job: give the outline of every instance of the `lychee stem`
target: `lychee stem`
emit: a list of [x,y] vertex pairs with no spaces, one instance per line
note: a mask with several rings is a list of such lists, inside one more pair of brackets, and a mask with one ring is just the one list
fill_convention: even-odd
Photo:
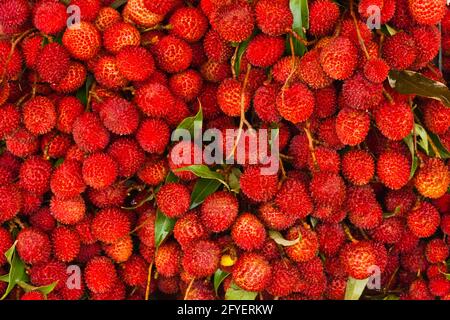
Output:
[[185,293],[184,300],[187,300],[188,295],[190,291],[195,280],[195,278],[192,278],[192,279],[189,284],[187,288]]
[[231,59],[231,68],[233,80],[237,78],[235,67],[236,62],[239,49],[239,46],[236,46],[234,53]]
[[316,156],[315,153],[315,148],[313,138],[310,129],[310,123],[309,119],[306,123],[306,127],[304,129],[305,132],[308,140],[309,150],[310,151],[313,162],[314,167],[317,171],[319,169]]
[[241,102],[240,100],[241,106],[241,111],[239,129],[237,137],[232,149],[230,153],[227,158],[228,159],[229,159],[233,156],[242,135],[243,127],[246,122],[245,115],[245,107],[244,109],[245,103],[245,92],[247,87],[251,66],[252,65],[248,64],[247,69],[247,70],[244,81],[242,86],[241,95]]
[[357,34],[359,43],[360,43],[361,48],[363,51],[367,59],[370,59],[370,56],[368,52],[363,39],[362,38],[358,23],[354,10],[354,0],[350,0],[350,13],[353,19]]
[[359,241],[355,239],[351,233],[350,229],[349,228],[346,224],[343,225],[344,231],[348,239],[353,243],[357,243]]
[[149,265],[148,274],[146,288],[145,296],[145,300],[149,300],[150,290],[151,279],[153,264],[153,262]]

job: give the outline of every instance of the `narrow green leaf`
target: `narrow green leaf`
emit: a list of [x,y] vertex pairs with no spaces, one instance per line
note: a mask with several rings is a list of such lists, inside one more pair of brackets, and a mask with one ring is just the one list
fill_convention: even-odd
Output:
[[165,215],[158,209],[156,213],[155,228],[155,245],[158,250],[159,247],[167,237],[173,230],[176,220],[168,217]]
[[85,107],[87,104],[89,92],[94,81],[94,78],[92,74],[88,74],[86,78],[86,81],[84,86],[83,86],[77,91],[76,96],[81,102]]
[[418,167],[419,161],[418,156],[417,158],[414,142],[414,138],[412,133],[405,138],[404,137],[404,142],[407,144],[408,148],[410,151],[412,160],[411,161],[412,165],[411,163],[410,179],[412,179]]
[[9,274],[5,274],[5,275],[0,276],[0,281],[5,282],[9,282]]
[[444,84],[440,82],[432,80],[416,72],[407,70],[403,71],[392,70],[389,74],[389,83],[391,87],[401,94],[414,94],[423,97],[425,97],[441,101],[445,106],[450,107],[450,89]]
[[112,8],[117,9],[126,3],[127,3],[128,0],[117,0],[115,1],[110,5]]
[[178,182],[179,180],[179,179],[171,170],[167,176],[166,175],[165,183]]
[[258,292],[251,292],[244,290],[236,285],[234,282],[231,282],[230,286],[226,292],[225,296],[225,300],[255,300],[258,294]]
[[58,281],[56,281],[51,284],[46,286],[37,287],[36,290],[37,290],[44,294],[44,295],[48,295],[49,294],[54,290],[58,283]]
[[423,149],[426,153],[428,155],[429,155],[429,151],[428,136],[427,132],[424,128],[424,127],[419,124],[415,123],[414,125],[417,138],[417,142]]
[[249,44],[249,43],[253,37],[253,34],[250,38],[240,43],[234,64],[234,68],[236,76],[238,76],[240,75],[241,63],[242,58]]
[[183,120],[178,126],[177,129],[184,129],[190,132],[192,137],[194,134],[194,124],[197,122],[202,123],[203,121],[203,113],[201,105],[200,106],[199,110],[195,116],[188,117]]
[[362,280],[358,280],[351,277],[349,277],[347,283],[345,294],[345,300],[359,300],[368,282],[369,278]]
[[430,132],[429,131],[428,135],[430,139],[431,139],[438,150],[439,153],[441,158],[444,159],[450,159],[450,150],[447,150],[440,140],[439,136],[436,135]]
[[190,209],[193,209],[197,207],[201,204],[202,204],[206,197],[211,194],[218,190],[221,185],[221,182],[217,180],[207,179],[199,179],[196,183],[194,187],[193,191],[191,195],[191,204]]
[[[293,23],[292,30],[296,32],[298,35],[304,39],[306,39],[305,29],[306,31],[309,27],[309,15],[308,0],[290,0],[290,7],[293,17]],[[304,44],[299,41],[293,37],[293,39],[295,54],[299,56],[303,56],[307,49]]]
[[310,222],[312,227],[315,228],[319,221],[317,218],[310,216]]
[[20,259],[15,250],[17,242],[17,240],[13,245],[5,254],[7,260],[10,265],[8,284],[7,288],[4,294],[0,299],[0,300],[4,300],[18,283],[22,281],[25,282],[28,280],[25,270],[25,265]]
[[382,300],[399,300],[400,298],[400,297],[393,294],[391,294],[387,296]]
[[193,173],[197,176],[201,178],[217,180],[223,184],[230,190],[229,186],[225,181],[225,180],[224,176],[219,173],[212,171],[208,166],[204,165],[190,165],[192,166],[188,166],[180,168],[175,170],[177,172],[184,171],[188,171]]
[[221,284],[221,283],[231,274],[227,272],[220,269],[219,269],[215,272],[214,277],[214,281],[213,279],[215,294],[216,292],[216,296],[218,296],[218,290]]
[[269,237],[273,239],[276,243],[282,246],[287,247],[292,246],[300,242],[301,240],[301,234],[297,239],[293,240],[286,240],[279,231],[269,230]]
[[232,192],[239,194],[240,192],[240,178],[242,174],[241,170],[238,168],[233,168],[228,178],[228,182]]
[[394,211],[395,212],[391,212],[383,213],[383,217],[386,218],[388,218],[396,216],[400,213],[401,207],[399,206],[397,206]]
[[392,36],[396,34],[397,32],[398,31],[394,29],[394,28],[387,24],[385,24],[381,26],[381,32],[385,34],[386,35]]

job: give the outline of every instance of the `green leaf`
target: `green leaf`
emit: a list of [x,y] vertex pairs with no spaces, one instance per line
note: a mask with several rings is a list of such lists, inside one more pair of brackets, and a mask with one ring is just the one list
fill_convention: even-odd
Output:
[[48,295],[49,294],[54,290],[58,283],[58,281],[53,282],[53,283],[46,286],[37,287],[36,290],[37,290],[44,294],[44,295]]
[[86,78],[86,80],[85,85],[78,90],[76,94],[76,96],[81,102],[85,107],[87,105],[88,97],[91,87],[94,81],[94,78],[92,74],[88,74]]
[[0,300],[4,300],[19,282],[27,282],[28,278],[25,271],[25,265],[20,259],[18,255],[15,250],[17,242],[16,240],[11,248],[5,253],[7,260],[10,265],[10,268],[8,276],[8,285],[6,290],[4,294],[0,299]]
[[428,135],[426,130],[419,124],[415,123],[414,125],[415,131],[417,138],[417,142],[422,148],[426,153],[428,156],[429,154]]
[[194,136],[194,125],[196,122],[200,122],[202,125],[203,119],[203,114],[201,104],[199,110],[195,116],[185,118],[178,126],[177,128],[178,130],[183,129],[184,129],[190,132],[191,136]]
[[385,24],[381,26],[381,32],[385,34],[386,35],[392,36],[396,34],[397,32],[397,30],[396,30],[392,27],[387,24]]
[[225,296],[225,300],[255,300],[258,294],[258,292],[251,292],[244,290],[236,285],[234,282],[231,282],[230,286],[226,292]]
[[155,228],[155,245],[157,250],[159,247],[168,236],[173,230],[176,220],[168,217],[165,215],[158,209],[156,213]]
[[345,294],[345,300],[359,300],[368,282],[369,278],[362,280],[358,280],[351,277],[349,277],[347,283]]
[[237,77],[240,75],[241,63],[242,58],[249,44],[249,43],[253,37],[253,35],[248,39],[244,41],[239,44],[238,53],[237,51],[236,59],[234,63],[234,67],[235,73]]
[[393,294],[390,294],[383,299],[384,300],[399,300],[400,298],[400,297]]
[[218,290],[221,284],[221,283],[231,274],[227,272],[220,269],[219,269],[215,272],[214,277],[214,281],[213,279],[215,294],[216,292],[216,296],[218,296]]
[[389,83],[391,87],[401,94],[413,94],[424,97],[430,98],[441,101],[445,106],[450,107],[450,89],[444,84],[430,79],[416,72],[407,70],[403,71],[392,70],[389,74]]
[[115,1],[110,5],[112,8],[117,9],[126,3],[127,3],[128,0],[117,0]]
[[240,190],[240,177],[242,174],[241,170],[238,168],[233,168],[228,178],[228,182],[232,192],[239,194]]
[[60,166],[64,161],[66,159],[62,158],[57,159],[54,163],[54,168],[56,168]]
[[[296,32],[298,35],[304,39],[306,38],[305,30],[309,28],[309,15],[308,0],[290,0],[290,7],[293,17],[293,23],[292,30]],[[293,38],[294,48],[295,54],[299,56],[303,56],[307,49],[303,43],[302,43],[294,37]]]
[[317,218],[310,216],[310,222],[312,227],[315,228],[319,221]]
[[286,240],[279,231],[269,230],[269,237],[273,239],[276,243],[285,247],[293,246],[301,241],[301,234],[297,239],[293,240]]
[[450,152],[445,147],[442,143],[439,137],[439,136],[436,135],[430,132],[429,131],[428,135],[431,140],[432,140],[438,151],[441,158],[444,159],[450,159]]
[[396,216],[400,213],[401,209],[401,207],[399,206],[397,206],[394,211],[395,212],[389,213],[391,212],[383,213],[383,218],[388,218]]
[[208,195],[212,194],[216,191],[217,191],[221,184],[221,182],[217,180],[207,179],[199,179],[196,183],[194,187],[193,191],[191,195],[191,204],[190,209],[193,209],[197,207],[201,204],[202,204],[205,199]]
[[416,154],[414,139],[413,135],[412,133],[405,138],[404,137],[404,141],[407,145],[410,151],[412,159],[412,162],[410,174],[410,179],[412,179],[418,167],[419,161],[419,160]]
[[228,188],[226,189],[230,189],[228,185],[225,181],[225,179],[223,175],[219,173],[212,171],[208,166],[204,165],[190,165],[192,166],[188,166],[180,168],[175,170],[175,172],[186,171],[192,172],[193,173],[197,176],[201,178],[216,180],[217,180],[223,184]]
[[9,274],[5,274],[5,275],[0,276],[0,281],[5,282],[9,282]]
[[179,179],[171,170],[167,176],[166,175],[165,183],[167,183],[178,182],[179,180]]

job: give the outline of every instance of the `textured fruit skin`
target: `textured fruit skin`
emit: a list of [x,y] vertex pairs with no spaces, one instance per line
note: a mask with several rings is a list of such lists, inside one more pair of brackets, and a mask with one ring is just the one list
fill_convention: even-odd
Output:
[[309,9],[310,21],[310,25],[309,32],[313,35],[317,37],[321,37],[327,35],[332,32],[339,18],[340,12],[339,8],[337,4],[331,1],[327,0],[319,0],[312,3]]
[[[19,75],[22,68],[22,58],[21,54],[19,50],[14,50],[12,56],[8,59],[11,51],[12,45],[9,40],[0,40],[0,61],[2,69],[6,68],[6,77],[9,79],[16,79]],[[46,58],[46,56],[43,57]]]
[[343,108],[339,113],[336,120],[336,133],[338,138],[342,143],[346,145],[355,146],[359,144],[364,141],[369,131],[370,125],[370,119],[369,115],[365,112],[361,110],[357,110],[350,108]]
[[298,269],[290,260],[285,259],[281,259],[275,261],[271,263],[272,271],[272,278],[269,284],[266,289],[268,293],[274,296],[278,296],[283,297],[288,295],[296,291],[296,288],[300,281],[300,277]]
[[71,133],[72,131],[73,125],[77,117],[83,113],[83,106],[79,100],[74,97],[65,97],[60,100],[56,106],[57,114],[56,128],[60,131],[66,133]]
[[198,240],[207,238],[207,234],[206,230],[196,212],[192,212],[187,214],[181,218],[176,221],[174,228],[174,236],[177,241],[182,247],[186,247],[191,243]]
[[394,151],[388,151],[381,154],[378,159],[377,166],[377,174],[382,183],[391,189],[397,190],[402,188],[408,183],[410,175],[410,168],[411,166],[409,158],[402,154],[398,152]]
[[449,255],[449,248],[448,246],[443,240],[439,239],[434,239],[427,243],[426,247],[425,252],[428,262],[433,263],[439,263],[445,261]]
[[374,83],[381,83],[385,80],[387,79],[388,73],[390,69],[386,62],[383,59],[379,58],[373,58],[369,60],[365,63],[364,70],[364,76],[370,81]]
[[59,83],[65,76],[69,69],[69,63],[70,59],[69,54],[65,47],[57,43],[50,43],[45,46],[40,52],[37,58],[36,69],[39,75],[42,80],[51,84],[54,83]]
[[155,154],[162,154],[166,148],[169,142],[170,135],[170,131],[168,126],[163,120],[153,119],[149,119],[142,121],[140,126],[136,134],[136,139],[143,150],[150,153]]
[[445,107],[440,101],[428,100],[424,107],[424,121],[427,128],[432,132],[436,134],[445,134],[449,130],[450,126],[450,112],[447,107]]
[[245,111],[249,108],[250,100],[250,94],[247,90],[243,90],[241,82],[235,79],[230,78],[223,81],[219,86],[217,94],[217,101],[220,108],[226,115],[234,117],[241,115],[241,107]]
[[321,205],[328,206],[334,208],[338,208],[342,205],[345,200],[346,193],[346,189],[345,184],[342,178],[338,174],[327,172],[318,172],[314,174],[314,175],[309,186],[311,196],[316,205]]
[[146,0],[132,0],[128,1],[122,13],[123,17],[126,21],[130,20],[140,26],[148,28],[156,26],[159,23],[164,20],[164,14],[160,14],[152,10],[150,10],[146,7],[145,2],[150,2]]
[[168,242],[163,244],[162,244],[158,250],[155,258],[155,262],[156,268],[159,273],[164,276],[170,277],[179,274],[180,270],[181,258],[181,250],[179,246],[176,242]]
[[103,32],[103,31],[117,22],[121,21],[122,17],[118,11],[110,7],[105,7],[101,8],[95,21],[95,26],[98,30]]
[[130,139],[126,138],[122,138],[114,141],[109,147],[107,151],[109,155],[113,158],[118,165],[118,175],[122,177],[131,177],[140,169],[143,164],[145,160],[145,155],[143,151],[135,140]]
[[0,138],[3,139],[9,135],[14,132],[14,130],[18,128],[20,123],[20,114],[18,110],[14,105],[10,104],[4,104],[0,109]]
[[169,81],[169,85],[172,92],[177,96],[187,102],[193,101],[196,97],[197,98],[201,91],[202,90],[203,80],[201,76],[197,71],[190,69],[187,70],[172,76]]
[[265,242],[266,236],[266,231],[264,225],[259,221],[257,217],[249,213],[244,213],[239,216],[236,220],[232,228],[231,233],[234,242],[241,248],[248,251],[256,250],[261,248]]
[[192,61],[192,50],[188,43],[181,39],[171,35],[169,35],[164,37],[155,45],[154,50],[155,58],[159,67],[163,70],[170,73],[175,73],[180,72],[187,69],[190,65]]
[[113,133],[119,135],[128,135],[133,133],[136,131],[139,124],[139,116],[137,108],[133,104],[122,98],[118,97],[113,97],[106,100],[103,104],[101,109],[99,113],[100,118],[106,128]]
[[200,240],[200,241],[193,243],[188,247],[184,251],[182,259],[182,265],[184,270],[191,276],[198,278],[206,277],[212,275],[217,269],[219,265],[220,255],[220,249],[217,244],[211,241]]
[[38,96],[32,99],[27,102],[23,107],[23,121],[27,129],[32,133],[38,135],[44,134],[50,131],[55,127],[56,123],[56,112],[55,107],[51,100],[45,97]]
[[121,74],[126,78],[131,81],[143,81],[149,78],[153,72],[155,67],[155,63],[153,57],[150,52],[149,52],[143,48],[129,46],[131,47],[126,47],[119,51],[116,57],[117,64]]
[[83,163],[82,170],[83,179],[87,185],[95,189],[103,189],[108,187],[113,184],[117,177],[117,173],[118,169],[117,164],[112,157],[107,154],[103,153],[95,153],[86,158]]
[[138,89],[136,92],[134,100],[135,104],[147,115],[151,117],[162,118],[167,117],[175,102],[175,99],[169,89],[164,85],[160,83],[150,83]]
[[283,184],[278,193],[275,199],[275,203],[282,212],[292,217],[299,219],[305,218],[312,211],[313,207],[312,201],[308,192],[305,186],[301,181],[294,179],[287,179]]
[[[325,88],[331,84],[333,80],[324,71],[320,63],[320,57],[321,51],[317,50],[311,50],[304,55],[300,60],[298,64],[297,70],[292,77],[293,78],[298,77],[300,79],[312,88],[317,89]],[[292,70],[292,61],[291,58],[285,58],[279,61],[284,61],[289,66],[289,70]],[[274,68],[274,75],[277,80],[277,71],[275,66]],[[285,77],[288,78],[292,71],[289,71]],[[281,81],[283,82],[287,80]]]
[[442,160],[438,159],[428,159],[424,165],[420,167],[415,177],[414,183],[416,188],[420,194],[428,198],[437,199],[445,195],[447,191],[450,184],[450,173],[448,167],[444,164]]
[[13,244],[13,240],[11,235],[6,229],[2,228],[0,228],[0,266],[6,265],[7,261],[5,255],[4,255],[6,251],[10,249],[10,248]]
[[262,34],[258,35],[250,41],[246,51],[246,56],[248,60],[252,65],[265,68],[270,66],[276,63],[280,59],[283,54],[285,47],[284,40],[280,37],[273,37]]
[[91,229],[94,236],[99,240],[108,244],[111,244],[119,240],[127,235],[130,231],[130,222],[125,213],[121,209],[115,208],[106,208],[108,209],[103,209],[98,212],[92,221]]
[[340,249],[345,242],[345,235],[343,227],[339,224],[331,224],[327,223],[325,224],[321,224],[317,226],[317,234],[319,245],[319,250],[328,256],[333,256],[338,253]]
[[72,160],[65,160],[60,166],[55,169],[52,175],[50,182],[51,189],[54,194],[58,197],[62,199],[69,199],[79,195],[84,191],[86,186],[83,180],[81,170],[81,164],[76,161]]
[[87,61],[95,57],[98,53],[101,47],[101,36],[100,32],[96,29],[94,25],[88,22],[81,21],[79,27],[80,28],[67,28],[63,35],[62,41],[64,45],[73,57],[83,61]]
[[293,261],[298,262],[306,262],[312,259],[318,252],[319,244],[318,239],[316,233],[310,230],[299,226],[297,226],[290,229],[289,230],[286,235],[286,239],[294,241],[300,237],[300,241],[293,245],[285,248],[286,253]]
[[439,52],[439,49],[441,45],[441,34],[436,26],[422,26],[416,28],[412,31],[412,35],[416,44],[417,48],[417,56],[413,66],[413,68],[418,69],[425,67],[428,63],[434,59]]
[[209,59],[219,62],[224,62],[228,60],[233,54],[233,48],[229,45],[227,41],[223,40],[217,32],[213,30],[209,30],[206,34],[203,40],[203,46],[205,53]]
[[196,8],[180,8],[174,12],[170,18],[169,22],[172,26],[171,33],[191,43],[199,41],[207,31],[208,22],[202,11]]
[[278,231],[286,229],[290,227],[295,223],[296,219],[295,217],[284,213],[271,202],[262,204],[258,210],[258,215],[264,224],[266,226],[270,229],[274,230],[278,230]]
[[[156,197],[156,201],[159,208],[165,215],[172,218],[180,217],[189,210],[190,202],[190,193],[188,189],[183,185],[179,183],[168,183],[161,187]],[[176,203],[173,199],[177,199]]]
[[405,103],[400,102],[392,104],[386,102],[377,109],[375,113],[375,120],[378,127],[384,136],[392,140],[398,141],[406,137],[412,130],[414,122],[414,116],[409,106]]
[[106,49],[112,53],[116,54],[122,49],[127,46],[138,46],[141,40],[139,31],[135,27],[130,24],[122,22],[118,22],[105,30],[103,34],[103,44]]
[[109,56],[101,56],[94,66],[94,74],[97,81],[103,86],[109,89],[113,90],[117,90],[127,84],[127,79],[121,74],[118,66],[115,57]]
[[352,78],[345,80],[342,90],[342,95],[344,102],[346,106],[360,110],[370,110],[378,107],[381,102],[383,98],[382,91],[383,93],[383,86],[379,84],[372,83],[366,79],[362,74],[356,73]]
[[369,184],[365,186],[357,187],[352,187],[348,189],[347,196],[347,201],[346,205],[349,212],[348,215],[351,222],[355,225],[361,228],[368,229],[372,229],[378,226],[381,222],[383,217],[382,216],[383,211],[380,205],[377,201],[373,190]]
[[70,262],[74,260],[78,255],[80,248],[80,241],[78,236],[76,232],[66,227],[60,226],[53,231],[51,236],[53,247],[54,254],[57,259],[63,262]]
[[254,17],[250,5],[244,2],[239,2],[228,5],[224,5],[215,10],[211,15],[210,21],[213,27],[220,35],[224,39],[230,42],[242,42],[250,36],[254,27]]
[[31,264],[35,264],[47,262],[49,260],[51,252],[51,244],[48,236],[43,232],[33,228],[27,228],[20,231],[17,237],[17,251],[22,260],[26,263]]
[[81,63],[73,62],[69,64],[69,69],[64,78],[57,84],[52,84],[51,87],[56,91],[60,93],[70,93],[78,90],[85,83],[87,72],[85,67]]
[[20,169],[19,177],[21,186],[26,190],[33,193],[39,195],[43,194],[50,189],[50,179],[52,168],[50,162],[36,156],[34,156],[27,159],[22,165]]
[[74,140],[80,149],[88,153],[90,153],[103,150],[107,145],[109,141],[110,137],[109,133],[102,123],[98,116],[92,113],[85,113],[76,119],[74,123],[72,132]]
[[216,232],[216,233],[224,231],[230,228],[236,217],[238,213],[238,203],[235,197],[229,193],[225,192],[216,192],[206,198],[201,207],[201,218],[202,222],[208,231]]
[[370,242],[366,241],[359,241],[361,242],[351,243],[343,247],[340,253],[340,260],[346,271],[350,276],[356,279],[364,279],[371,275],[371,273],[368,269],[377,263],[375,250],[373,246]]
[[258,27],[266,34],[272,36],[279,36],[285,33],[287,29],[291,27],[293,23],[293,19],[292,14],[286,2],[282,1],[260,0],[262,1],[258,1],[255,7],[255,16]]
[[115,283],[118,279],[115,267],[111,260],[105,257],[95,257],[88,262],[84,271],[84,277],[87,287],[94,293],[104,293],[109,292],[113,288]]
[[386,39],[382,49],[382,55],[385,60],[389,66],[393,69],[404,70],[411,66],[414,62],[417,56],[417,51],[415,45],[414,39],[410,35],[405,32],[399,32],[393,36]]
[[236,263],[233,267],[232,274],[232,278],[235,284],[236,284],[241,288],[245,290],[255,292],[259,292],[265,289],[269,284],[271,280],[272,276],[272,269],[270,265],[266,259],[261,255],[257,253],[245,253],[241,255]]
[[50,204],[50,208],[52,216],[59,222],[65,224],[75,224],[81,221],[84,217],[86,210],[85,202],[81,196],[77,196],[70,199],[64,200],[60,198],[56,197],[52,197]]
[[277,96],[276,103],[279,114],[285,119],[295,124],[305,121],[312,115],[314,108],[315,103],[314,96],[310,90],[304,85],[300,83],[295,83],[290,87],[286,89],[281,89]]
[[367,184],[371,180],[374,175],[375,171],[375,166],[374,161],[371,155],[367,152],[363,150],[351,150],[342,157],[342,173],[346,178],[348,180],[355,185],[363,185]]
[[445,14],[446,8],[445,1],[437,0],[429,0],[425,1],[413,0],[409,0],[408,3],[410,12],[412,16],[419,24],[434,25],[441,21]]
[[275,103],[276,99],[276,95],[279,89],[279,85],[270,84],[272,85],[264,85],[258,88],[255,92],[253,99],[253,103],[254,109],[256,113],[260,119],[266,122],[279,122],[280,118]]
[[50,35],[54,35],[58,33],[63,30],[66,25],[66,7],[61,3],[49,1],[41,1],[33,10],[33,23],[36,28],[40,31],[46,34]]
[[412,233],[416,236],[420,238],[425,238],[430,236],[434,234],[438,227],[440,223],[440,217],[439,213],[433,205],[427,202],[422,202],[408,213],[407,220],[407,224]]
[[13,0],[11,1],[3,1],[0,6],[0,25],[2,25],[3,32],[6,34],[13,34],[22,29],[30,15],[30,8],[27,2],[23,0]]
[[352,74],[355,69],[357,62],[358,53],[356,48],[351,42],[348,38],[343,37],[339,37],[334,39],[326,46],[322,50],[320,57],[320,62],[325,73],[332,78],[338,80],[343,80],[349,78]]
[[240,184],[242,192],[248,197],[257,202],[265,202],[273,198],[277,192],[278,186],[278,179],[276,175],[267,175],[261,174],[261,168],[254,166],[250,166],[245,169],[243,174],[240,177]]

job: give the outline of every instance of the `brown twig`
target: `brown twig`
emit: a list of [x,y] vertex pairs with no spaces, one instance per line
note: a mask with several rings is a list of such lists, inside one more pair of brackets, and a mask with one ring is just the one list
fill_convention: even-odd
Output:
[[148,274],[146,288],[145,296],[145,300],[149,300],[150,291],[151,279],[152,272],[153,266],[153,262],[149,265]]

